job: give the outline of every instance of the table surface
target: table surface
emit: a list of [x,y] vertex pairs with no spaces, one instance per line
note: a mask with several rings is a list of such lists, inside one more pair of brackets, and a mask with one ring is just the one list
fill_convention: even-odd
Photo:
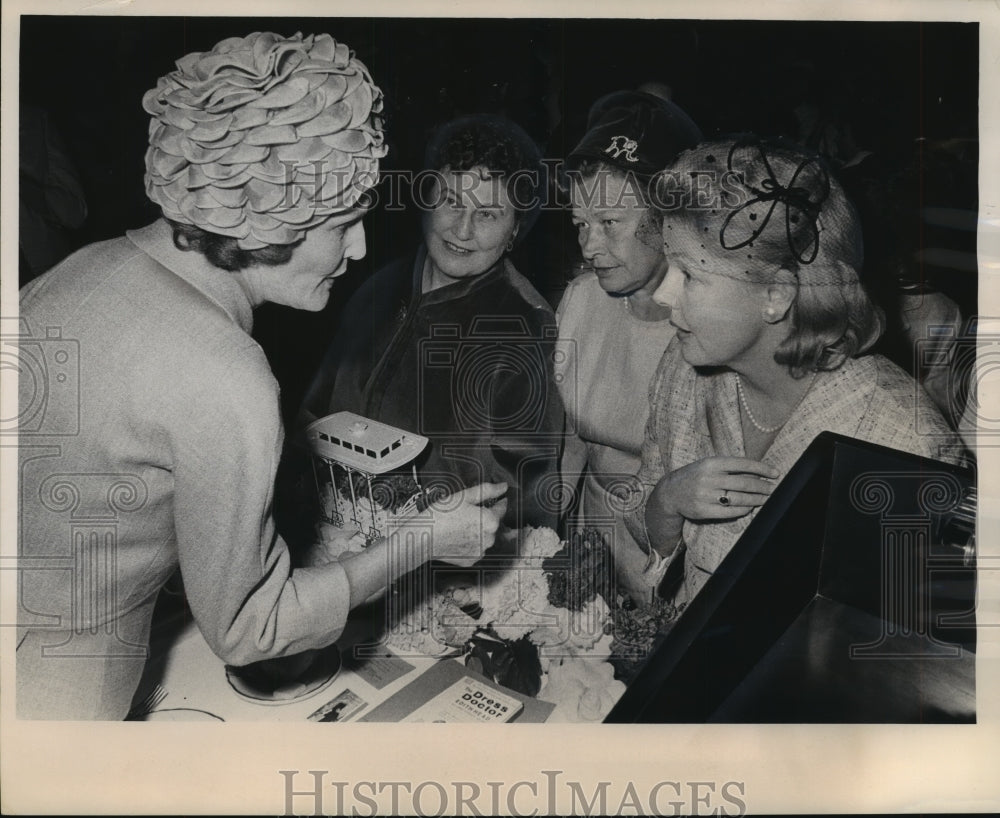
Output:
[[[238,693],[228,682],[225,663],[212,652],[182,600],[167,600],[170,611],[161,614],[151,642],[151,655],[134,701],[140,702],[154,689],[161,695],[154,705],[136,716],[137,720],[197,720],[306,722],[312,714],[344,692],[349,691],[362,700],[366,705],[342,721],[366,720],[374,714],[374,720],[399,720],[382,718],[379,714],[408,712],[407,703],[396,700],[374,713],[395,695],[419,679],[427,678],[411,691],[416,699],[426,697],[437,679],[454,680],[465,674],[478,675],[466,670],[459,650],[446,650],[440,657],[411,653],[401,656],[372,641],[373,619],[362,610],[355,611],[337,643],[344,664],[329,683],[290,701],[270,702],[251,700]],[[487,681],[489,685],[519,697],[526,705],[516,721],[545,722],[554,705],[517,694]],[[454,671],[427,673],[444,662],[454,665]]]
[[348,720],[356,720],[388,699],[431,668],[439,661],[461,661],[456,658],[439,659],[423,656],[409,656],[404,659],[413,668],[379,689],[349,667],[342,667],[330,683],[301,698],[290,701],[273,703],[252,701],[236,692],[227,679],[225,663],[215,655],[192,620],[177,625],[161,643],[166,649],[158,656],[155,649],[136,700],[157,684],[167,693],[153,709],[152,719],[175,718],[179,720],[205,720],[213,718],[228,721],[278,721],[305,722],[312,713],[344,691],[349,689],[368,705]]

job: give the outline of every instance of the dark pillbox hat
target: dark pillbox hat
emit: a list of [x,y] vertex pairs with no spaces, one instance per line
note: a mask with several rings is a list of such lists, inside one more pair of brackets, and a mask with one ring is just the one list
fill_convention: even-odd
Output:
[[650,177],[671,164],[678,154],[702,141],[702,133],[692,119],[676,104],[660,97],[640,91],[617,91],[598,99],[591,107],[588,117],[587,132],[567,158],[566,165],[572,170],[586,160],[598,160],[643,177]]

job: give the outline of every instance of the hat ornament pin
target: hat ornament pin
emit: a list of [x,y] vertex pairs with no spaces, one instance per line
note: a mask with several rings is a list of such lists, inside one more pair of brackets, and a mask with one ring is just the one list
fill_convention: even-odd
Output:
[[603,152],[615,159],[622,158],[627,161],[633,163],[638,162],[635,152],[639,146],[637,141],[625,135],[616,135],[612,137],[610,144]]

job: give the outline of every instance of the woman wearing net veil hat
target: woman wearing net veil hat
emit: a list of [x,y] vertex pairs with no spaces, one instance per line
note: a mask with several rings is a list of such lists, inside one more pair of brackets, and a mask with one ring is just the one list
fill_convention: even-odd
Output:
[[577,506],[570,522],[571,529],[597,527],[613,549],[618,587],[637,601],[648,600],[651,591],[643,572],[645,557],[624,524],[624,515],[639,496],[633,479],[640,466],[640,452],[648,409],[648,384],[673,333],[668,309],[651,301],[666,272],[659,233],[659,215],[650,203],[650,180],[682,151],[701,141],[701,131],[681,108],[661,96],[641,91],[619,91],[598,99],[590,109],[587,132],[566,159],[566,180],[582,258],[581,274],[571,281],[557,310],[562,355],[558,357],[558,374],[569,426],[577,434],[568,437],[562,464],[564,482],[575,485],[582,472]]
[[648,574],[655,579],[683,554],[684,582],[674,599],[688,602],[706,584],[780,480],[819,433],[829,431],[923,456],[953,461],[963,459],[962,445],[926,395],[905,372],[881,356],[867,352],[883,332],[884,318],[859,281],[863,252],[859,217],[841,187],[818,155],[785,142],[747,135],[704,144],[683,153],[657,181],[655,200],[663,212],[662,239],[668,270],[653,298],[669,307],[676,332],[650,385],[650,409],[639,478],[644,498],[625,518],[637,540],[649,554]]
[[[323,309],[335,278],[366,252],[362,219],[385,152],[381,123],[382,93],[350,49],[327,34],[284,37],[269,32],[225,39],[208,52],[187,54],[142,100],[150,119],[145,189],[164,217],[125,236],[86,247],[23,289],[20,302],[24,327],[48,340],[57,330],[52,386],[40,411],[32,378],[20,378],[21,519],[17,705],[20,718],[120,719],[125,716],[145,663],[154,602],[160,589],[179,566],[192,615],[213,652],[235,666],[327,646],[337,638],[350,608],[391,580],[393,534],[350,562],[294,570],[271,517],[273,484],[283,438],[276,385],[263,352],[250,336],[253,309],[267,300],[307,310]],[[481,554],[478,532],[491,541],[503,504],[486,511],[475,502],[504,492],[501,485],[474,487],[434,517],[436,557],[467,566]],[[77,530],[79,520],[114,522],[104,533]]]

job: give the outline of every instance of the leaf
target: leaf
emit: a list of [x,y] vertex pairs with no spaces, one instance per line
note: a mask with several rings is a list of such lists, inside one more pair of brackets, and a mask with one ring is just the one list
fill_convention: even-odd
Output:
[[497,674],[495,681],[514,690],[533,697],[540,691],[542,670],[537,647],[526,638],[522,637],[511,645],[507,660],[502,672]]
[[470,640],[471,650],[469,655],[466,660],[466,664],[468,667],[471,661],[475,661],[478,665],[478,671],[488,678],[493,679],[493,663],[490,650],[486,647],[484,643],[474,638]]
[[466,659],[466,666],[476,669],[475,664],[482,668],[481,672],[490,679],[515,691],[534,697],[540,691],[542,670],[536,646],[524,637],[514,642],[501,639],[489,631],[480,631],[469,641],[470,651]]

